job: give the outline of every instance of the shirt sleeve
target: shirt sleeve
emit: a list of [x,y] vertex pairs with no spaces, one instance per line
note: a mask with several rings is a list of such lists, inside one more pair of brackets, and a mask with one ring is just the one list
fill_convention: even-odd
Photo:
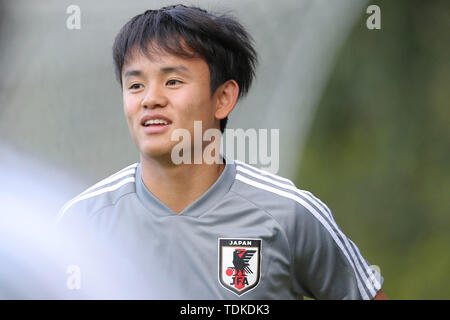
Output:
[[296,292],[300,295],[318,299],[338,300],[343,299],[361,300],[359,299],[369,300],[373,299],[380,289],[384,279],[380,275],[378,267],[372,265],[364,259],[356,245],[339,229],[333,217],[332,213],[326,205],[309,193],[303,193],[297,202],[299,203],[293,235],[291,241],[293,286]]

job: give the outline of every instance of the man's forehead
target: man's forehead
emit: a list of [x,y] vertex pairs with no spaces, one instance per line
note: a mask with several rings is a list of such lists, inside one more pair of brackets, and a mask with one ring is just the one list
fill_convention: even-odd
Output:
[[195,67],[201,59],[199,58],[187,58],[176,56],[176,55],[164,52],[157,54],[148,55],[141,52],[133,52],[128,58],[124,65],[122,73],[125,77],[132,75],[137,75],[136,71],[144,72],[147,71],[165,73],[175,72],[189,74],[193,73]]
[[139,64],[146,63],[155,64],[160,64],[169,63],[173,61],[180,61],[185,59],[169,53],[163,52],[157,54],[152,52],[144,53],[140,51],[138,52],[133,52],[129,54],[125,60],[124,66],[137,63]]

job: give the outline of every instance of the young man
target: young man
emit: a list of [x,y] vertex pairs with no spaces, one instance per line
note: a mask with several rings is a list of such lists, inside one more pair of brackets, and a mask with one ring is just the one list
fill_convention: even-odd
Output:
[[[294,299],[306,296],[318,299],[370,299],[383,296],[380,280],[356,247],[339,229],[326,205],[310,193],[298,189],[288,180],[231,159],[212,163],[205,161],[194,165],[190,160],[177,165],[173,160],[173,148],[180,142],[172,139],[178,130],[187,130],[193,138],[195,121],[200,121],[203,132],[209,129],[224,130],[228,116],[240,98],[246,94],[252,82],[257,57],[249,35],[232,16],[214,15],[198,8],[177,5],[155,10],[149,10],[133,18],[121,29],[114,43],[113,54],[118,78],[122,87],[124,110],[131,135],[140,152],[140,163],[132,165],[98,183],[69,202],[61,211],[60,224],[76,230],[94,244],[100,243],[116,250],[113,256],[119,264],[129,266],[120,271],[115,279],[124,283],[123,292],[136,292],[130,297],[173,299]],[[194,141],[186,142],[189,148],[187,159],[192,160],[208,146],[204,143],[196,150]],[[86,285],[94,285],[94,280],[90,279]]]

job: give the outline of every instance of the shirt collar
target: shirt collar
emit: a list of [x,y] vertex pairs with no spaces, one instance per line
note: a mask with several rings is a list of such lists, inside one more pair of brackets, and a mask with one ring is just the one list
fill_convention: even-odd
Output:
[[149,210],[151,214],[158,216],[183,216],[198,217],[215,207],[220,201],[229,191],[235,179],[236,171],[234,160],[224,158],[226,164],[222,173],[212,186],[202,195],[178,214],[175,214],[172,210],[149,191],[143,182],[142,177],[142,172],[141,163],[138,164],[136,172],[136,192],[139,199],[145,207]]

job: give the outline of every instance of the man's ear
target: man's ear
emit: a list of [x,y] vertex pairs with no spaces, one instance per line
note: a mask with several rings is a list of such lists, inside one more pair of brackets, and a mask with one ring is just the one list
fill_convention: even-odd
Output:
[[223,119],[227,117],[231,112],[234,108],[237,102],[239,91],[239,86],[235,80],[228,80],[220,86],[217,89],[215,93],[216,106],[215,115],[216,119]]

